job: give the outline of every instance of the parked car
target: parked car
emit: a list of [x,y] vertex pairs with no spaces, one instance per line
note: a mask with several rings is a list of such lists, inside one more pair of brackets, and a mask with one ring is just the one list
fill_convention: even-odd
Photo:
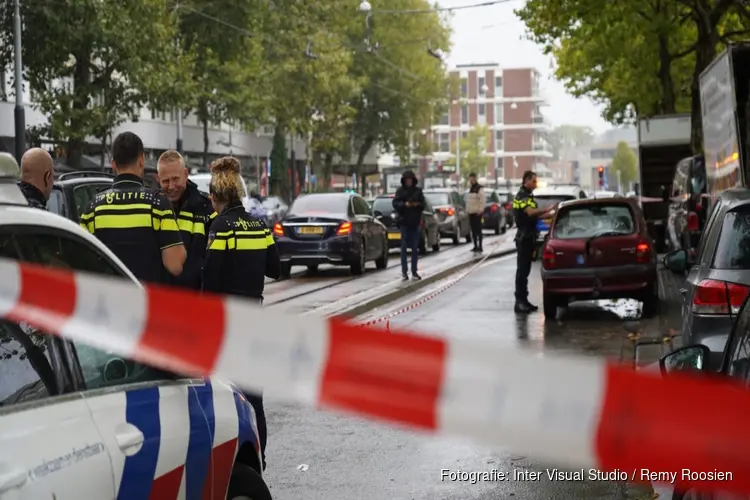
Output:
[[547,319],[555,318],[559,307],[566,307],[570,302],[583,300],[632,298],[643,302],[642,313],[645,318],[657,314],[659,302],[656,253],[646,227],[645,219],[636,201],[627,198],[577,200],[561,203],[556,214],[542,253],[543,311]]
[[269,196],[263,199],[262,204],[266,211],[266,218],[271,226],[280,220],[288,210],[288,206],[279,196]]
[[47,209],[52,212],[78,223],[81,214],[87,209],[90,202],[98,193],[111,187],[114,176],[103,172],[93,171],[76,171],[63,173],[56,176],[51,194],[47,204]]
[[[398,215],[393,208],[393,202],[394,194],[378,196],[373,202],[372,209],[375,218],[381,222],[386,226],[388,233],[388,244],[389,248],[399,248],[401,243],[401,232],[398,225]],[[428,200],[423,210],[420,222],[421,233],[419,244],[419,252],[423,254],[427,253],[427,248],[431,247],[433,251],[439,251],[441,246],[441,240],[438,219]]]
[[471,238],[469,218],[464,201],[456,190],[445,188],[433,189],[423,191],[425,198],[434,210],[438,217],[440,234],[441,238],[450,238],[454,245],[458,245],[463,237],[467,243],[471,243]]
[[687,344],[714,345],[720,349],[724,344],[732,326],[732,316],[737,314],[750,289],[750,191],[744,188],[726,190],[718,194],[697,249],[695,264],[691,265],[687,251],[680,249],[668,253],[663,260],[665,267],[681,275],[688,272],[684,287],[681,331]]
[[[705,343],[689,344],[670,352],[659,361],[659,370],[664,378],[679,372],[690,372],[694,374],[705,374],[712,378],[717,375],[737,380],[737,388],[747,389],[750,376],[750,299],[744,299],[736,316],[736,320],[728,335],[728,342],[724,343],[725,349],[717,353],[714,346]],[[662,483],[653,483],[653,488],[659,499],[668,500],[748,500],[750,495],[740,495],[721,492],[721,481],[717,481],[714,492],[708,494],[690,490],[676,491],[674,484]],[[677,411],[692,412],[688,406]],[[691,439],[694,437],[686,433],[685,439]],[[741,427],[741,422],[736,423],[730,428],[737,428],[738,423]],[[709,431],[713,428],[708,426]]]
[[[506,232],[508,226],[507,217],[507,212],[505,205],[496,191],[490,188],[485,188],[485,208],[482,217],[482,229],[492,229],[496,235]],[[467,201],[468,191],[462,196],[465,204]]]
[[619,193],[612,191],[600,190],[594,192],[592,197],[595,199],[612,198],[620,196]]
[[373,216],[369,207],[362,197],[354,193],[319,193],[303,195],[297,198],[280,222],[273,225],[273,232],[281,258],[282,268],[282,277],[289,277],[292,266],[305,265],[312,271],[317,270],[318,265],[324,263],[349,266],[353,275],[362,275],[365,271],[366,263],[374,260],[378,269],[385,269],[388,264],[389,252],[386,227]]
[[[542,188],[539,188],[533,192],[539,208],[546,208],[567,201],[587,198],[586,193],[578,185],[554,185]],[[544,218],[537,221],[538,238],[537,244],[541,245],[548,234],[553,215]]]
[[674,175],[667,220],[667,242],[671,250],[686,249],[689,262],[694,262],[696,249],[706,222],[708,208],[705,197],[707,190],[706,170],[703,155],[692,156],[679,162]]
[[[190,175],[188,179],[195,183],[199,190],[207,194],[209,193],[209,188],[211,177],[211,173],[199,173]],[[257,205],[251,201],[245,180],[239,175],[244,194],[242,198],[242,202],[245,208],[248,213],[254,212],[258,209]]]
[[496,192],[505,210],[507,224],[507,228],[512,228],[514,223],[514,219],[512,207],[512,202],[516,194],[506,189],[497,189]]

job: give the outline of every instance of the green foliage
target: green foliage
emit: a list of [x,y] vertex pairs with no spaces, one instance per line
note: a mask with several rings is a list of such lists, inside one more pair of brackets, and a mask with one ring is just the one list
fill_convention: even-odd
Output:
[[456,158],[460,157],[460,173],[463,180],[467,180],[470,173],[475,173],[480,177],[484,176],[487,172],[490,157],[486,155],[487,146],[490,144],[491,137],[488,127],[483,125],[474,127],[467,132],[466,136],[460,139],[458,149],[454,146],[452,149],[453,156],[447,164],[456,167]]
[[[23,40],[23,58],[25,72],[36,108],[49,118],[49,124],[37,132],[42,136],[59,144],[66,143],[68,162],[73,166],[79,166],[83,145],[88,137],[102,137],[112,128],[127,119],[137,119],[140,109],[148,103],[169,106],[187,99],[192,92],[190,79],[185,78],[186,60],[178,54],[174,43],[175,33],[170,11],[162,0],[125,0],[117,2],[104,2],[96,0],[46,0],[42,1],[21,2],[24,27]],[[0,13],[3,29],[0,35],[0,62],[7,67],[12,61],[13,35],[13,2],[3,2]]]
[[555,158],[560,159],[561,151],[583,147],[590,145],[594,139],[594,132],[590,127],[573,125],[562,125],[554,128],[547,136],[547,140],[552,148],[553,152]]
[[287,177],[286,173],[288,168],[286,141],[285,131],[277,126],[273,138],[273,143],[270,157],[271,165],[270,188],[270,193],[281,193],[287,190],[286,181]]
[[633,182],[637,181],[638,177],[638,160],[635,153],[625,141],[620,141],[617,145],[616,151],[611,164],[614,175],[619,175],[621,186],[626,186]]

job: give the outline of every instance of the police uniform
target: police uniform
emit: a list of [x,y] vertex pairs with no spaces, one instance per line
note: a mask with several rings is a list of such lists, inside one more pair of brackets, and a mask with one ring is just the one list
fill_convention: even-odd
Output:
[[88,208],[82,215],[80,221],[81,226],[102,241],[126,266],[139,280],[146,282],[164,283],[168,282],[167,271],[163,268],[161,251],[171,246],[182,244],[173,210],[167,198],[162,194],[152,191],[145,186],[141,178],[132,174],[121,174],[115,178],[111,188],[95,195]]
[[[279,279],[281,272],[280,259],[273,237],[264,222],[249,215],[241,203],[237,202],[227,206],[212,222],[208,238],[208,247],[203,272],[203,291],[240,296],[262,302],[265,277]],[[253,407],[256,413],[264,470],[266,465],[265,454],[267,436],[266,423],[262,395],[245,393],[246,397]]]
[[531,269],[538,231],[537,226],[538,216],[530,216],[525,213],[526,208],[537,209],[538,205],[532,191],[522,186],[516,195],[512,204],[514,219],[517,225],[517,232],[515,238],[517,253],[517,266],[515,282],[515,292],[516,304],[528,304],[528,279]]
[[168,276],[169,283],[177,286],[199,290],[201,286],[201,274],[207,248],[207,235],[209,231],[210,224],[217,215],[213,210],[210,200],[206,194],[199,191],[195,183],[188,181],[185,191],[179,201],[173,204],[174,209],[181,238],[186,248],[187,256],[181,275],[176,277]]
[[18,186],[27,200],[30,207],[42,209],[46,210],[47,201],[42,191],[35,186],[29,183],[23,181],[19,181]]

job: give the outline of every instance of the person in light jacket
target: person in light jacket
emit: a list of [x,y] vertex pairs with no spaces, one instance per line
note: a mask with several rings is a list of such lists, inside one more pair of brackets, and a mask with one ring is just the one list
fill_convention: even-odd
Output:
[[474,245],[472,252],[483,252],[482,216],[485,208],[485,194],[484,187],[478,183],[476,174],[472,172],[469,176],[470,187],[467,196],[467,211],[469,215],[472,237]]

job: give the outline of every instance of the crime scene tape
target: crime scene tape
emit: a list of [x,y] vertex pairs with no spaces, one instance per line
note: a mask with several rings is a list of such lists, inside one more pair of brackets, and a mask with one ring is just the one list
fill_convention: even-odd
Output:
[[224,377],[249,391],[259,391],[294,402],[356,414],[427,432],[461,436],[568,467],[591,467],[627,475],[627,480],[642,481],[650,478],[649,473],[675,474],[677,486],[750,494],[750,430],[727,422],[744,422],[750,412],[750,392],[724,379],[696,378],[680,373],[665,377],[586,357],[535,357],[530,353],[508,349],[505,344],[473,339],[451,339],[403,331],[384,334],[381,330],[346,323],[344,319],[309,316],[302,319],[286,311],[266,309],[239,299],[202,295],[180,290],[149,286],[142,288],[126,281],[0,260],[0,316],[27,323],[54,334],[185,375]]
[[[390,320],[399,315],[414,309],[427,302],[433,299],[459,282],[483,264],[495,253],[491,250],[468,269],[455,278],[433,292],[404,307],[383,316],[363,322],[356,322],[363,326],[370,326],[386,322],[386,331],[390,331]],[[488,249],[490,249],[501,246],[506,240],[492,244]]]

